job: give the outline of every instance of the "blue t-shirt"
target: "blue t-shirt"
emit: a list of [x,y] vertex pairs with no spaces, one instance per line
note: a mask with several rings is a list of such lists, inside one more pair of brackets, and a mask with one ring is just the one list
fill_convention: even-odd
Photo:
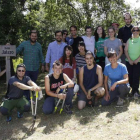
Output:
[[113,68],[112,69],[111,64],[106,65],[104,71],[104,75],[109,77],[109,78],[111,81],[111,87],[115,82],[125,79],[122,77],[126,74],[128,74],[128,72],[126,66],[123,64],[118,62],[118,64],[117,68]]

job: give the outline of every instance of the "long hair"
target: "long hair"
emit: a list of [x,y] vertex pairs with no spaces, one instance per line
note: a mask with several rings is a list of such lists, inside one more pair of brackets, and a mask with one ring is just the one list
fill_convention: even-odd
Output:
[[70,45],[66,45],[68,46],[65,46],[63,53],[63,55],[62,60],[63,58],[62,63],[64,66],[65,62],[66,58],[67,59],[66,53],[66,49],[70,50],[72,52],[70,56],[70,62],[69,63],[72,67],[73,57],[73,50],[71,46]]
[[[140,30],[140,28],[137,26],[133,26],[131,30],[132,34],[133,33],[133,31],[136,27],[137,28],[139,32]],[[133,34],[131,35],[130,39],[132,40],[132,38]]]
[[102,38],[105,39],[106,35],[105,31],[103,27],[99,25],[96,29],[94,33],[96,43],[99,39],[99,36],[97,32],[97,30],[100,26],[102,29]]

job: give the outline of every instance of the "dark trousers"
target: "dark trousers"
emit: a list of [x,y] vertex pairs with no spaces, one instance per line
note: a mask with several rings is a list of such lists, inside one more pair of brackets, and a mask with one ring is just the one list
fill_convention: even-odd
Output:
[[[32,81],[36,83],[37,77],[38,79],[39,70],[35,71],[26,71],[25,75],[30,77]],[[29,102],[30,99],[30,94],[29,90],[25,90],[23,95],[24,95]]]
[[118,99],[119,96],[121,99],[125,99],[125,97],[129,92],[130,88],[125,84],[122,84],[120,85],[117,87],[116,87],[114,91],[111,91],[109,92],[110,98],[107,102],[104,98],[104,96],[101,103],[103,106],[111,105],[110,104]]
[[136,92],[138,92],[139,87],[139,83],[140,69],[140,62],[137,63],[137,65],[133,64],[134,65],[130,65],[129,62],[126,61],[127,71],[128,69],[129,82],[132,89],[133,93]]
[[[43,112],[46,114],[50,114],[54,112],[55,104],[55,97],[47,97],[45,100],[44,104],[43,105]],[[68,88],[68,92],[66,96],[65,105],[69,105],[72,106],[72,100],[74,93],[73,92],[73,88]]]
[[105,63],[105,57],[96,57],[95,61],[96,60],[97,60],[96,64],[100,65],[102,67],[102,71],[104,71]]

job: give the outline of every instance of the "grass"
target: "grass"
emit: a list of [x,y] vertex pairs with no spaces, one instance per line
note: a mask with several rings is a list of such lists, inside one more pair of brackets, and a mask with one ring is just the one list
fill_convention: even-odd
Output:
[[[106,107],[99,106],[92,108],[87,107],[80,111],[77,108],[77,102],[74,97],[73,115],[68,115],[63,112],[61,115],[58,112],[54,114],[48,115],[43,115],[42,110],[43,100],[39,101],[38,102],[37,117],[35,127],[32,131],[29,129],[32,124],[33,118],[31,112],[25,113],[23,118],[20,119],[16,118],[17,114],[16,110],[13,110],[12,121],[9,123],[6,122],[6,118],[0,114],[0,140],[10,139],[13,140],[19,140],[23,139],[30,140],[39,140],[37,139],[46,140],[140,140],[140,100],[127,99],[123,108],[115,108],[115,103],[110,106]],[[44,84],[44,78],[46,74],[40,74],[37,82],[40,86],[44,88]],[[6,86],[2,81],[0,84],[0,98],[2,98],[2,94],[6,91]],[[43,94],[44,90],[43,88]]]

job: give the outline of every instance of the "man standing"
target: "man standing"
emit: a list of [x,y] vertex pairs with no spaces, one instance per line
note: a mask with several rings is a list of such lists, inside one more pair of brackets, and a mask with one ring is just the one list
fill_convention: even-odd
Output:
[[18,110],[17,114],[18,118],[21,118],[23,116],[23,112],[26,112],[30,110],[30,105],[26,98],[23,95],[23,90],[39,91],[42,89],[36,85],[28,76],[25,76],[26,68],[24,64],[19,64],[17,67],[16,71],[16,75],[11,77],[9,80],[8,85],[6,96],[1,106],[1,110],[0,110],[2,114],[7,116],[7,122],[11,121],[11,113],[14,108],[17,108]]
[[[16,51],[17,54],[22,53],[23,53],[23,63],[25,64],[26,68],[26,73],[25,75],[29,76],[33,82],[36,82],[39,72],[40,64],[41,61],[42,65],[42,71],[44,71],[44,63],[45,65],[44,57],[42,53],[42,49],[41,44],[37,42],[37,34],[36,30],[32,30],[30,34],[30,40],[22,42],[17,48]],[[30,100],[30,96],[29,91],[26,91],[24,94],[28,100]]]
[[[124,48],[128,39],[132,36],[132,34],[131,30],[133,26],[131,25],[132,19],[131,15],[129,13],[125,13],[124,18],[124,19],[126,25],[124,27],[120,28],[118,34],[118,38],[121,39],[121,40],[123,44],[123,51],[124,49]],[[125,54],[123,54],[121,58],[123,64],[124,63],[125,65],[125,57],[126,59]]]
[[[81,87],[79,91],[78,102],[78,107],[80,110],[84,108],[86,105],[87,102],[87,106],[89,104],[88,101],[89,100],[93,97],[92,96],[96,97],[96,99],[100,97],[104,97],[103,96],[105,92],[105,89],[101,86],[103,86],[103,75],[101,66],[95,64],[94,58],[92,52],[88,51],[85,56],[85,58],[87,65],[81,68],[80,71],[79,77],[80,83],[80,87]],[[91,96],[91,91],[94,94],[92,95]]]
[[79,41],[84,41],[83,38],[82,38],[78,36],[77,35],[77,27],[74,25],[73,24],[70,28],[70,30],[71,36],[73,41],[70,43],[69,41],[71,38],[66,39],[68,43],[68,45],[71,45],[73,49],[73,55],[75,58],[75,55],[79,53],[78,47]]
[[[60,99],[65,100],[65,109],[66,113],[72,113],[70,109],[70,108],[72,105],[73,91],[74,83],[69,78],[66,74],[62,73],[62,65],[57,59],[53,64],[53,72],[54,70],[53,74],[48,74],[45,78],[45,83],[46,97],[45,101],[43,105],[43,111],[45,114],[49,114],[53,113],[53,112],[55,108],[55,98],[56,98]],[[61,89],[63,90],[65,89],[68,88],[68,90],[67,94],[60,93]]]
[[[45,62],[46,60],[46,72],[47,70],[50,74],[53,73],[52,67],[55,60],[59,60],[63,55],[63,52],[64,48],[67,44],[62,41],[62,31],[59,30],[55,32],[55,37],[56,41],[50,43],[48,47],[46,58]],[[50,63],[50,68],[49,66]]]

